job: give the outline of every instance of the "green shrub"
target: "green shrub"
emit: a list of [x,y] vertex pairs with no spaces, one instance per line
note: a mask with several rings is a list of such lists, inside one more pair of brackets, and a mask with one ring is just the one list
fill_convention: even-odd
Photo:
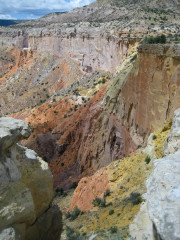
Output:
[[134,62],[132,61],[136,60],[137,56],[137,54],[135,54],[130,60],[130,62]]
[[103,85],[106,81],[106,79],[104,77],[102,80]]
[[110,228],[110,233],[112,234],[117,233],[117,228],[118,227],[114,226]]
[[153,135],[152,139],[154,140],[158,137],[156,135]]
[[77,206],[75,206],[73,211],[71,212],[70,217],[71,222],[72,221],[76,219],[81,213],[80,208],[79,210]]
[[141,145],[138,145],[137,148],[138,149],[142,147]]
[[73,231],[75,230],[67,226],[66,228],[66,232],[67,238],[69,240],[82,240],[80,233],[79,233],[75,231]]
[[137,205],[142,202],[142,199],[140,193],[136,192],[132,192],[130,195],[129,200],[133,205]]
[[79,185],[78,184],[77,182],[73,182],[71,188],[73,189],[77,189],[75,188]]
[[149,164],[151,160],[151,159],[148,155],[145,159],[146,164]]
[[104,197],[110,196],[110,192],[111,193],[109,189],[108,188],[104,194]]
[[109,212],[109,216],[110,215],[114,214],[114,210],[112,208]]
[[54,191],[56,191],[56,195],[58,196],[62,196],[64,193],[64,189],[60,188],[58,188]]
[[105,201],[105,199],[97,198],[97,197],[92,201],[94,202],[92,202],[94,206],[103,207],[105,207],[106,206]]
[[146,37],[144,41],[141,43],[150,44],[156,44],[160,43],[161,44],[165,44],[166,42],[166,36],[164,35],[160,35],[162,36],[158,36],[154,37],[155,36]]

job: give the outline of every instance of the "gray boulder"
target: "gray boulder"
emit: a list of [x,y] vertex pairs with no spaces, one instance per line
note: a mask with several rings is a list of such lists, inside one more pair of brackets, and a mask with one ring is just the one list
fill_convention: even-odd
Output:
[[[35,152],[20,145],[17,142],[29,136],[30,134],[30,128],[25,122],[11,118],[0,118],[0,240],[11,239],[27,239],[27,231],[30,236],[29,229],[36,225],[39,223],[36,233],[38,233],[38,229],[42,232],[40,228],[40,222],[46,221],[46,217],[49,220],[48,227],[44,228],[44,235],[50,236],[52,230],[53,235],[50,240],[55,240],[60,233],[61,229],[61,214],[58,208],[56,210],[50,208],[50,205],[54,196],[53,187],[53,177],[48,167],[48,164],[41,159]],[[32,232],[30,239],[34,240],[36,236]],[[58,222],[54,225],[54,219]]]

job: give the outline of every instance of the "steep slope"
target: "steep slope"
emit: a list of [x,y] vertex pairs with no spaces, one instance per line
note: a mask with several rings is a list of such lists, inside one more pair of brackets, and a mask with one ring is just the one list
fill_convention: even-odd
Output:
[[175,109],[179,108],[180,98],[179,90],[180,84],[180,65],[179,58],[180,54],[179,50],[179,46],[157,45],[141,45],[138,49],[139,54],[134,58],[138,57],[133,65],[128,62],[125,62],[120,69],[117,77],[113,79],[108,87],[104,103],[105,109],[112,114],[116,114],[126,127],[134,141],[137,145],[146,142],[148,135],[156,129],[160,127],[162,123],[172,117]]

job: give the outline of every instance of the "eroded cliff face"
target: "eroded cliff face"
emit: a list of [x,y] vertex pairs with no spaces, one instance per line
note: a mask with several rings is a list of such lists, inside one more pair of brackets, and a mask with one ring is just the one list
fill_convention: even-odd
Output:
[[[55,55],[64,56],[70,57],[78,61],[79,65],[82,69],[84,71],[89,73],[98,70],[103,70],[107,71],[114,72],[121,63],[122,63],[126,56],[129,45],[130,44],[128,40],[122,40],[115,36],[108,34],[104,32],[98,28],[91,28],[90,24],[86,24],[83,28],[76,26],[73,30],[72,28],[62,29],[60,34],[57,34],[57,32],[51,33],[53,35],[49,36],[49,31],[40,30],[36,32],[29,34],[29,38],[28,43],[29,48],[42,51],[44,50],[53,52]],[[88,31],[85,30],[88,29]]]
[[[56,239],[59,237],[61,230],[61,214],[58,208],[54,207],[49,208],[54,196],[53,189],[53,178],[47,164],[32,150],[26,148],[18,144],[19,141],[30,136],[30,129],[26,123],[21,120],[16,120],[12,118],[0,118],[0,145],[1,149],[0,158],[0,170],[1,174],[0,189],[1,194],[0,205],[0,239],[17,239],[21,240],[26,239],[32,240],[33,239]],[[47,227],[45,229],[44,227],[45,222]],[[56,218],[56,223],[54,226],[54,221]]]
[[119,75],[111,82],[106,93],[104,105],[108,112],[116,114],[126,128],[129,132],[133,140],[137,144],[141,144],[145,143],[150,133],[161,126],[164,121],[172,118],[174,110],[178,108],[180,103],[180,96],[179,92],[180,84],[180,66],[179,57],[180,55],[178,46],[150,45],[143,45],[139,47],[137,58],[133,65],[127,63],[124,68],[121,67]]
[[120,38],[117,31],[112,30],[112,31],[97,27],[92,27],[90,23],[85,23],[83,24],[78,24],[73,27],[63,26],[59,29],[60,28],[36,28],[29,30],[27,29],[25,33],[22,29],[12,31],[11,28],[9,32],[1,33],[0,42],[1,40],[0,46],[3,47],[13,46],[20,49],[26,48],[43,52],[49,52],[60,57],[69,57],[73,59],[78,63],[82,70],[88,73],[93,72],[97,70],[103,70],[108,71],[115,72],[118,66],[122,63],[126,56],[130,44],[135,44],[136,39],[129,40]]

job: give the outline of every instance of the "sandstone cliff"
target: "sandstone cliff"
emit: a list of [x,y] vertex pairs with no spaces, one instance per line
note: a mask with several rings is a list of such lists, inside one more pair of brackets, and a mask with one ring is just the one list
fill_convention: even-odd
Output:
[[130,59],[124,62],[119,71],[119,74],[113,80],[108,87],[104,100],[104,105],[108,112],[116,114],[126,128],[129,132],[133,140],[137,145],[142,144],[147,141],[147,138],[151,132],[160,127],[164,121],[172,118],[175,109],[179,108],[180,100],[180,96],[179,92],[180,84],[180,64],[179,59],[180,57],[179,46],[167,45],[141,45],[138,49],[138,55],[134,55],[135,60],[133,65]]
[[[0,239],[27,239],[31,240],[38,239],[58,239],[61,229],[61,214],[58,208],[54,207],[50,207],[54,194],[53,193],[53,178],[47,164],[33,151],[22,146],[18,142],[23,139],[26,138],[30,135],[30,129],[26,123],[20,120],[16,120],[12,118],[0,118],[0,173],[0,191],[1,195],[0,202]],[[57,223],[53,223],[55,219]]]

